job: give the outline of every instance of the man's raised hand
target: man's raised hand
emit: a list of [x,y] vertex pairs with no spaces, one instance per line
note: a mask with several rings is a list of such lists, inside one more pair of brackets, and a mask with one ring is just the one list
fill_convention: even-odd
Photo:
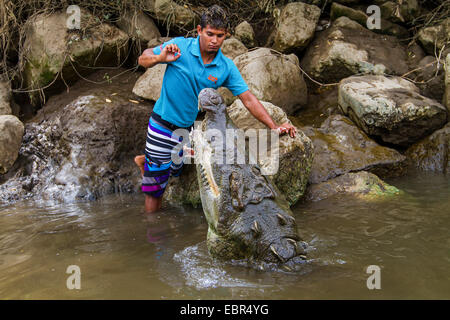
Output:
[[169,45],[165,46],[160,55],[160,58],[162,62],[173,62],[177,60],[181,56],[181,52],[177,45],[175,44],[167,44]]

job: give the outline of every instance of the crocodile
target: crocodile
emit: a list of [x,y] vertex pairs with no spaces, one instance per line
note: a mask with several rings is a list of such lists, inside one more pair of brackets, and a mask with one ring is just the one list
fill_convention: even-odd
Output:
[[[225,158],[226,154],[230,152],[230,146],[226,147],[226,129],[238,129],[233,123],[226,113],[226,105],[221,95],[215,90],[211,88],[205,88],[198,95],[199,110],[206,111],[205,116],[200,128],[196,128],[193,133],[194,156],[203,210],[208,224],[207,245],[209,253],[215,258],[231,261],[244,261],[251,266],[264,270],[274,269],[289,271],[299,271],[306,261],[306,251],[307,245],[299,236],[295,219],[287,201],[268,177],[261,174],[261,169],[255,164],[228,164]],[[237,153],[242,152],[242,148],[232,148],[237,160]]]

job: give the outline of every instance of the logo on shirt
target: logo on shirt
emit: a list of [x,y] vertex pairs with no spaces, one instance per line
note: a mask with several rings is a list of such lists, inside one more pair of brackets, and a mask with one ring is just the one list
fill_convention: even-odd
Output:
[[219,79],[211,75],[209,75],[208,78],[208,80],[212,81],[212,83],[213,81],[215,85],[216,83],[218,80]]

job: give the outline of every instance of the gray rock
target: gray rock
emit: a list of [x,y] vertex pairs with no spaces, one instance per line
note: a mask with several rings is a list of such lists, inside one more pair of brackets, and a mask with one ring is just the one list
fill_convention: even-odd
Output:
[[294,54],[286,55],[275,54],[269,48],[261,48],[241,55],[234,59],[235,63],[249,87],[251,91],[258,99],[270,102],[282,108],[289,116],[306,104],[307,100],[307,89],[298,64],[298,59]]
[[140,76],[132,90],[134,94],[143,98],[155,101],[159,100],[163,80],[167,64],[158,64],[150,68],[148,68],[144,74]]
[[74,201],[80,199],[95,199],[107,194],[123,192],[135,192],[139,189],[141,181],[140,172],[133,160],[135,155],[141,154],[145,144],[145,134],[152,105],[142,103],[136,104],[129,100],[133,98],[129,86],[118,83],[114,85],[85,89],[76,93],[80,94],[69,104],[60,106],[60,101],[65,99],[59,95],[52,97],[36,117],[27,123],[18,159],[6,177],[1,177],[0,192],[0,201],[7,202],[29,198]]
[[0,77],[0,115],[8,115],[12,114],[12,111],[10,103],[11,101],[11,91],[10,87],[9,82],[2,80],[2,77]]
[[288,3],[282,10],[279,17],[278,16],[277,26],[275,30],[273,48],[278,51],[285,53],[289,53],[306,47],[314,35],[314,32],[318,22],[320,14],[320,10],[317,6],[305,4],[301,2]]
[[375,33],[354,22],[346,17],[340,17],[333,23],[332,27],[318,34],[318,35],[308,47],[302,59],[301,64],[302,68],[314,79],[326,83],[333,83],[352,75],[360,73],[364,73],[381,74],[385,73],[399,75],[405,74],[409,70],[407,62],[407,48],[394,37]]
[[[81,28],[87,30],[84,35],[68,31],[67,24],[67,16],[65,12],[59,12],[48,15],[39,14],[28,21],[26,37],[21,55],[21,60],[24,64],[23,72],[24,88],[36,89],[51,85],[45,93],[49,94],[54,92],[61,91],[66,88],[61,78],[57,77],[60,69],[65,82],[70,85],[80,78],[77,73],[86,75],[96,70],[89,67],[117,66],[125,59],[128,48],[128,35],[116,27],[105,23],[99,24],[95,17],[82,8],[81,13]],[[33,105],[38,105],[42,102],[38,91],[34,91],[29,94]],[[55,83],[51,83],[56,79]]]
[[16,117],[12,115],[0,115],[0,174],[4,174],[9,171],[9,170],[17,159],[20,146],[21,146],[23,133],[24,133],[24,127],[21,121]]
[[199,20],[195,12],[190,9],[186,6],[180,5],[174,1],[170,0],[154,0],[154,12],[155,16],[158,20],[166,25],[168,29],[186,30],[190,30],[195,28]]
[[318,201],[330,198],[339,195],[351,195],[359,199],[366,201],[374,201],[394,195],[400,194],[401,191],[395,187],[389,185],[373,174],[366,171],[354,172],[350,172],[324,182],[323,182],[309,186],[304,200],[313,201]]
[[[311,141],[299,128],[295,137],[293,138],[287,135],[280,136],[278,149],[273,149],[268,152],[267,157],[258,157],[258,163],[261,168],[267,172],[277,172],[270,176],[278,188],[284,195],[290,204],[293,205],[304,195],[313,159],[313,153],[314,149]],[[228,114],[235,125],[240,129],[245,131],[251,129],[267,129],[266,126],[253,117],[240,100],[236,100],[232,105],[227,108]],[[261,101],[262,104],[274,121],[278,124],[288,123],[292,124],[283,110],[269,102]],[[278,152],[279,158],[277,163],[279,168],[274,171],[274,157],[273,152]]]
[[402,146],[408,146],[443,126],[447,121],[447,110],[439,103],[419,94],[419,90],[414,84],[399,77],[388,78],[383,76],[355,76],[341,80],[339,87],[339,105],[343,112],[353,120],[370,136],[380,139],[386,143]]
[[147,42],[153,39],[157,39],[161,37],[161,35],[158,29],[153,20],[141,11],[126,10],[117,22],[118,27],[132,38],[140,40],[142,42]]
[[417,33],[419,42],[421,43],[425,50],[429,55],[433,55],[440,50],[445,46],[448,47],[450,42],[450,17],[445,20],[437,25],[423,28]]
[[233,60],[236,57],[240,55],[248,52],[248,50],[244,44],[236,38],[234,37],[229,37],[231,38],[225,40],[221,48],[222,53],[227,57]]
[[244,21],[235,27],[234,36],[238,39],[248,48],[254,47],[256,44],[254,31],[252,27],[247,21]]
[[407,150],[406,155],[410,164],[414,167],[420,170],[448,174],[450,173],[450,123],[441,129],[434,132],[434,133],[413,145]]
[[299,128],[312,140],[314,147],[314,158],[310,175],[309,182],[313,184],[322,182],[346,173],[365,170],[375,174],[381,178],[385,178],[391,176],[400,176],[406,172],[406,157],[402,155],[397,151],[393,149],[381,146],[373,141],[349,119],[341,115],[332,115],[324,122],[320,128],[306,127]]

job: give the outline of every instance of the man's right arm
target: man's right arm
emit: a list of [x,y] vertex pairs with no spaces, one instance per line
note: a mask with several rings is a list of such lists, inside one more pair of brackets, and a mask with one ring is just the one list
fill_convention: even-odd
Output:
[[169,63],[177,60],[181,56],[181,52],[176,44],[167,44],[163,49],[159,55],[154,54],[153,48],[146,49],[138,59],[138,64],[146,68],[150,68],[154,66],[159,63]]

